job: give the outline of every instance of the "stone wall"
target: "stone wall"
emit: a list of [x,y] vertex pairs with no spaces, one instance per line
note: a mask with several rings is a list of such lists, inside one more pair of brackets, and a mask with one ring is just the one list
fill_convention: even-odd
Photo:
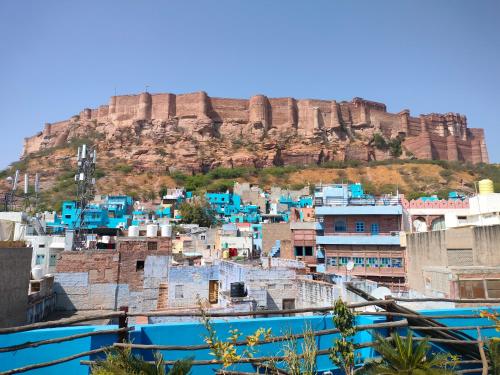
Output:
[[336,285],[314,280],[304,279],[299,279],[296,281],[298,288],[298,301],[297,308],[316,307],[320,307],[333,306],[336,300],[341,297],[341,289]]
[[[498,267],[500,263],[500,253],[497,248],[500,241],[500,224],[491,226],[452,228],[445,230],[420,233],[414,233],[407,235],[408,278],[410,288],[424,294],[426,289],[425,275],[433,272],[448,274],[450,269],[461,267],[467,267],[471,269],[475,267]],[[449,280],[447,279],[446,285],[439,288],[449,290]]]
[[23,248],[0,248],[0,328],[25,324],[27,319],[28,299],[28,293],[30,280],[32,248],[21,247]]
[[209,281],[214,280],[219,281],[219,266],[203,266],[199,267],[191,266],[183,266],[181,267],[171,267],[168,280],[168,308],[196,308],[198,305],[198,300],[209,300]]

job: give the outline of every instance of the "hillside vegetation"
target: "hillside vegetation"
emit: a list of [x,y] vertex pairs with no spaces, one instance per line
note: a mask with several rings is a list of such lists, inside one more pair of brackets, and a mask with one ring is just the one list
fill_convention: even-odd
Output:
[[[411,198],[432,194],[445,197],[451,189],[471,194],[475,190],[474,182],[484,178],[490,178],[495,182],[495,191],[500,192],[500,164],[484,164],[474,165],[455,162],[424,160],[392,160],[363,163],[355,161],[341,162],[329,162],[324,164],[311,166],[288,166],[259,169],[246,167],[226,168],[217,168],[205,174],[187,175],[179,172],[165,173],[160,166],[157,171],[149,171],[108,155],[99,155],[96,173],[98,194],[129,194],[137,199],[152,200],[157,199],[168,187],[183,186],[187,189],[199,193],[206,191],[225,191],[232,188],[235,181],[257,184],[266,189],[274,185],[295,189],[322,183],[343,182],[362,182],[367,193],[378,194],[394,192],[398,190]],[[17,168],[22,173],[28,172],[33,178],[35,172],[41,172],[41,192],[39,210],[59,210],[61,201],[75,199],[75,190],[74,177],[76,165],[75,151],[78,144],[76,142],[65,147],[56,148],[33,154],[15,163],[5,170],[0,172],[0,188],[7,189],[6,177],[13,175]]]

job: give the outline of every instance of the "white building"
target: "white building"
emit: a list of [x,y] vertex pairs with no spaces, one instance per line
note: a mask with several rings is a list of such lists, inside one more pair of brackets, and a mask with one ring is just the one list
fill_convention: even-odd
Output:
[[40,266],[44,275],[54,273],[58,254],[64,251],[65,243],[65,237],[61,236],[43,235],[44,236],[30,235],[26,235],[25,239],[28,245],[33,248],[31,265],[32,269],[36,266]]

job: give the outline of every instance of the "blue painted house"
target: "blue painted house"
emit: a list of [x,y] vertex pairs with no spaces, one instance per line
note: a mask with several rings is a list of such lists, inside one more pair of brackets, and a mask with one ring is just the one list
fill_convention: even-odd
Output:
[[[83,218],[81,228],[89,229],[104,228],[122,228],[126,229],[130,225],[133,202],[132,198],[128,196],[107,196],[102,203],[96,203],[88,205],[87,209],[83,213]],[[61,216],[56,215],[53,222],[48,222],[47,226],[57,232],[66,229],[80,229],[80,218],[82,211],[77,201],[64,201],[62,205]]]

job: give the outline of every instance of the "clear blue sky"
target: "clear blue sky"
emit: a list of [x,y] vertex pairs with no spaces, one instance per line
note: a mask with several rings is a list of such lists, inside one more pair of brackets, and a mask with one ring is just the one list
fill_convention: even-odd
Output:
[[413,114],[436,112],[459,112],[467,115],[470,127],[485,127],[491,161],[500,162],[500,2],[496,0],[411,0],[357,1],[199,0],[159,1],[139,0],[34,1],[13,0],[0,2],[0,168],[17,159],[21,151],[23,137],[32,135],[42,129],[44,123],[65,119],[85,108],[107,103],[111,95],[142,92],[147,84],[151,92],[170,92],[179,93],[204,90],[211,96],[247,97],[260,92],[272,97],[286,96],[344,100],[357,96],[386,103],[390,112],[409,108]]

